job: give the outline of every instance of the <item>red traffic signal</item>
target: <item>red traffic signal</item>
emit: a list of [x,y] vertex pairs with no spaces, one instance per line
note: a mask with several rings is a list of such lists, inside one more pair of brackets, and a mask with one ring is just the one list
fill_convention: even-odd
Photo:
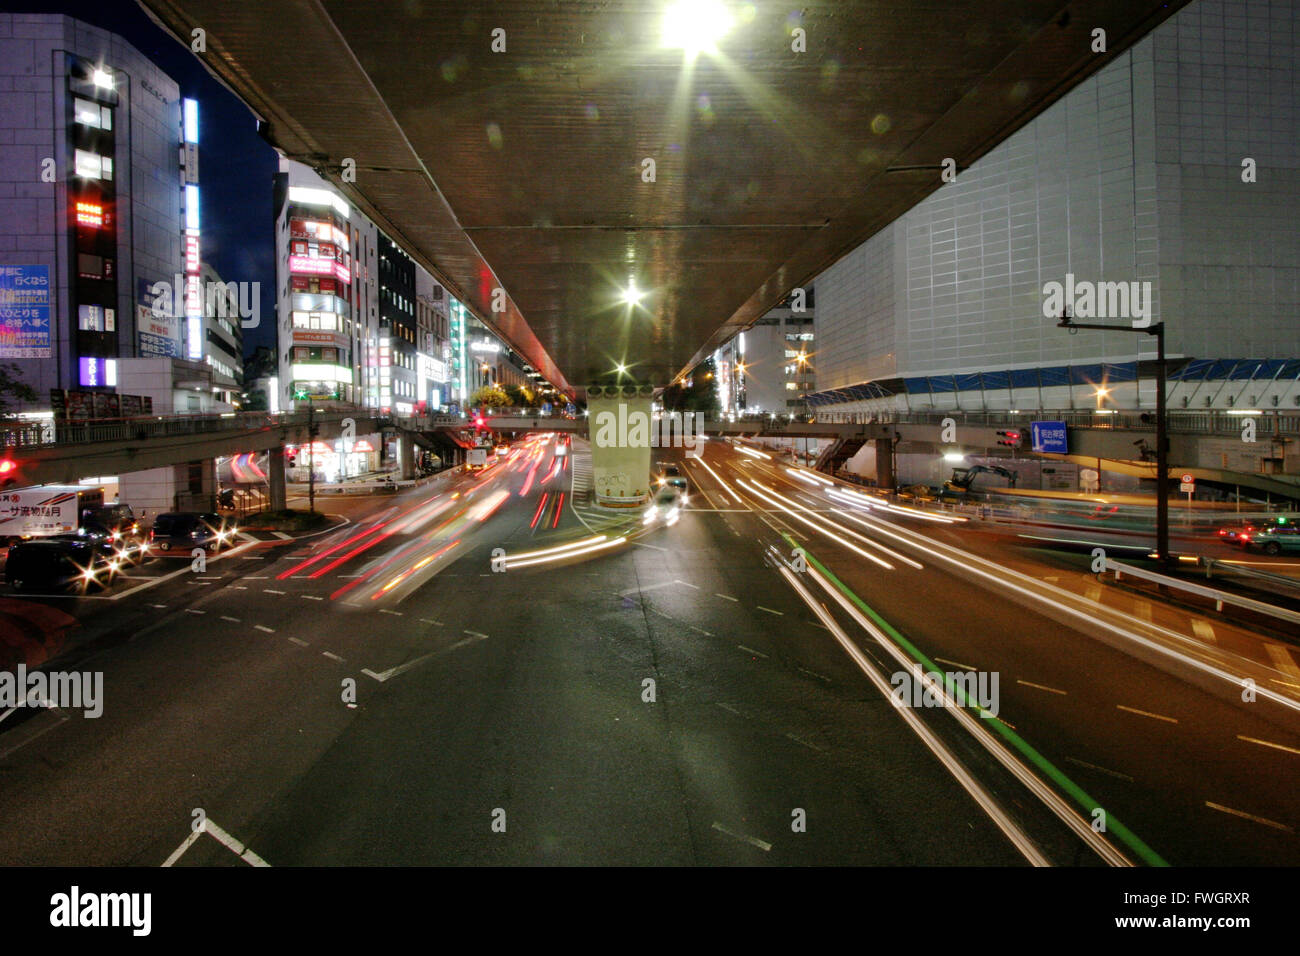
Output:
[[1020,446],[1022,441],[1022,432],[1019,430],[1003,430],[997,432],[998,439],[997,444],[1001,446],[1016,447]]

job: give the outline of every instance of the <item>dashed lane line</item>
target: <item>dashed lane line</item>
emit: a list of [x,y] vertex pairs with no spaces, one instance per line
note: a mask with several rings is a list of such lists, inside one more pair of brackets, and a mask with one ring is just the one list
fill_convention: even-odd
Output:
[[240,623],[240,619],[232,616],[222,615],[220,619],[224,621],[235,623]]
[[1063,696],[1067,695],[1067,691],[1058,689],[1043,685],[1018,679],[1015,683]]
[[1126,774],[1096,765],[1071,756],[1065,756],[1065,760],[1081,767],[1097,771],[1129,782],[1133,782],[1134,778]]
[[1176,724],[1180,722],[1177,719],[1162,715],[1122,705],[1116,705],[1117,709],[1159,720]]
[[948,664],[959,668],[966,671],[974,671],[978,669],[973,666],[964,664],[940,657],[935,656],[934,660],[939,663]]
[[1300,749],[1257,738],[1241,735],[1237,735],[1237,739],[1247,742],[1295,754],[1300,754]]
[[769,852],[772,848],[772,844],[751,836],[733,831],[715,821],[712,826],[712,828],[733,838],[757,847],[765,852]]
[[763,658],[768,658],[769,655],[743,645],[737,645],[738,649]]
[[729,595],[722,594],[717,592],[713,595],[739,604],[739,599]]
[[288,638],[290,642],[302,647],[310,646],[308,642],[292,636]]
[[258,624],[254,625],[254,627],[257,630],[267,633],[275,633],[274,629]]
[[771,614],[780,616],[784,616],[784,612],[777,610],[772,609],[762,606],[756,606],[758,610],[764,611]]
[[345,659],[333,653],[328,651],[322,652],[323,656],[341,663],[345,663]]
[[1295,832],[1293,827],[1269,819],[1221,805],[1207,800],[1204,805],[1212,809],[1266,826],[1289,833]]

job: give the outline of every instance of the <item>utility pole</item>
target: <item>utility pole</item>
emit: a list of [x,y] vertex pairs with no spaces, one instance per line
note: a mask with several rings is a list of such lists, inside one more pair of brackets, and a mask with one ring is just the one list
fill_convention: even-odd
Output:
[[1077,323],[1070,318],[1068,311],[1064,311],[1058,326],[1070,330],[1072,335],[1078,329],[1088,329],[1137,332],[1155,336],[1157,343],[1157,421],[1156,456],[1157,534],[1156,557],[1163,566],[1168,567],[1171,561],[1169,546],[1169,521],[1167,487],[1168,469],[1167,412],[1167,379],[1164,336],[1165,326],[1163,321],[1147,327]]

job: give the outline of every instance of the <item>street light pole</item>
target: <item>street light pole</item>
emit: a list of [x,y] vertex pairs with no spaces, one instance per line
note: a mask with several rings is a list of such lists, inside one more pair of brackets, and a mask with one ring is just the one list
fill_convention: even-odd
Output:
[[1086,329],[1139,332],[1155,336],[1157,343],[1157,438],[1156,488],[1157,500],[1157,560],[1166,567],[1170,563],[1168,498],[1167,491],[1168,462],[1167,419],[1165,341],[1164,337],[1165,327],[1163,321],[1144,327],[1082,323],[1076,323],[1069,317],[1068,312],[1064,312],[1057,326],[1071,330]]

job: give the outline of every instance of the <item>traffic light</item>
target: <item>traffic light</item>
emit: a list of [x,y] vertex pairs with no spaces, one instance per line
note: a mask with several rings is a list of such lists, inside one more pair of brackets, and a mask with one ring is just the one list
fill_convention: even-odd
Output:
[[1002,430],[997,432],[998,439],[997,444],[1001,446],[1011,447],[1015,448],[1020,446],[1023,438],[1023,434],[1021,430]]

